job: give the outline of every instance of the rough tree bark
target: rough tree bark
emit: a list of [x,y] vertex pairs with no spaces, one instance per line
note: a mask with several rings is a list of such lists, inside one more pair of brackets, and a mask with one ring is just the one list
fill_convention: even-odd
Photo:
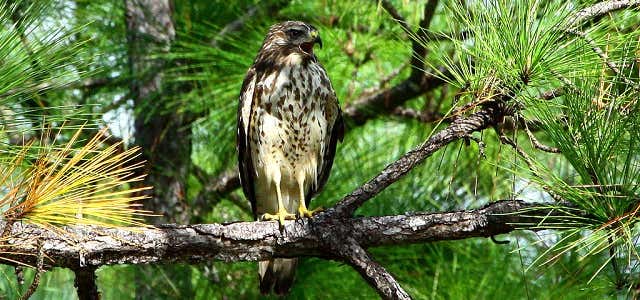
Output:
[[189,216],[185,210],[184,199],[186,185],[185,181],[189,173],[191,146],[191,132],[188,120],[184,113],[168,109],[166,93],[167,86],[163,81],[163,71],[167,62],[158,56],[169,52],[171,44],[175,37],[175,31],[172,19],[172,9],[170,0],[125,0],[126,10],[127,39],[129,50],[129,63],[132,80],[130,86],[131,94],[134,100],[136,112],[135,125],[135,141],[143,150],[144,158],[152,168],[147,170],[148,174],[145,184],[155,188],[150,200],[145,202],[145,208],[163,214],[163,218],[157,219],[161,222],[169,222],[188,223]]
[[[45,268],[58,267],[92,271],[96,266],[117,264],[139,264],[185,262],[194,263],[216,260],[228,262],[264,260],[273,257],[313,256],[343,261],[363,259],[350,254],[360,247],[364,248],[386,245],[396,245],[492,236],[511,232],[520,229],[538,230],[542,217],[566,215],[558,205],[540,203],[534,204],[518,200],[500,200],[475,210],[433,213],[415,213],[406,215],[348,218],[337,218],[335,211],[329,211],[310,219],[286,221],[282,231],[277,222],[238,222],[223,224],[203,224],[185,225],[169,224],[144,227],[112,229],[90,226],[65,226],[61,232],[54,232],[26,223],[14,223],[9,244],[13,253],[38,253],[37,237],[41,237],[45,254]],[[35,265],[37,256],[14,254],[7,256],[3,257]],[[517,213],[527,210],[526,215]]]

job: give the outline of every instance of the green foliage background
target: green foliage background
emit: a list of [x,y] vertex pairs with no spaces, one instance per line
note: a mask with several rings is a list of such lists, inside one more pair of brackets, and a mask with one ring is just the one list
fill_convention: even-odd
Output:
[[[125,8],[123,0],[52,0],[45,3],[25,1],[11,11],[9,1],[0,6],[0,56],[10,63],[0,63],[0,135],[9,150],[12,136],[35,134],[40,115],[45,114],[49,121],[77,124],[85,120],[108,123],[116,136],[134,144],[132,122],[138,112],[149,109],[158,114],[173,112],[196,116],[190,127],[193,148],[189,158],[200,173],[189,176],[185,201],[188,208],[201,209],[195,199],[210,179],[235,166],[235,120],[239,88],[270,24],[289,19],[308,21],[318,27],[326,47],[316,52],[328,72],[343,107],[351,105],[364,94],[396,85],[410,75],[411,39],[377,1],[221,1],[213,0],[173,1],[176,37],[169,52],[156,55],[168,62],[163,83],[166,87],[162,102],[136,108],[131,101]],[[604,82],[613,86],[606,92],[614,111],[631,103],[631,111],[636,113],[638,93],[604,67],[601,60],[579,39],[559,40],[561,33],[552,30],[577,8],[589,5],[594,1],[490,1],[495,7],[481,5],[486,1],[469,1],[468,6],[439,4],[428,31],[455,33],[468,29],[477,35],[471,40],[425,41],[429,52],[425,60],[428,70],[443,65],[456,69],[460,61],[474,61],[474,65],[462,65],[445,86],[405,103],[404,107],[445,115],[453,108],[472,101],[490,76],[517,88],[525,71],[528,84],[514,101],[526,107],[521,116],[540,122],[539,140],[561,148],[564,156],[536,152],[521,131],[509,132],[544,170],[542,178],[531,176],[526,164],[490,130],[477,135],[487,143],[482,157],[477,144],[460,142],[449,145],[358,210],[359,215],[388,215],[419,211],[444,211],[476,208],[493,200],[516,198],[532,201],[551,201],[551,197],[542,189],[545,185],[586,210],[601,205],[607,196],[579,188],[567,188],[573,184],[589,185],[590,159],[595,155],[604,164],[610,156],[621,151],[627,154],[611,166],[615,171],[598,175],[610,182],[629,186],[625,207],[638,202],[637,136],[630,129],[608,139],[598,138],[585,145],[611,142],[610,152],[588,149],[578,153],[572,150],[585,144],[557,144],[578,135],[586,137],[607,126],[607,120],[588,114],[591,99],[601,94],[592,88]],[[576,224],[572,231],[519,232],[504,237],[510,244],[496,244],[486,238],[371,249],[374,257],[397,277],[403,287],[416,299],[595,299],[632,296],[638,284],[635,223],[626,224],[622,240],[629,263],[622,287],[618,270],[602,266],[610,260],[605,250],[589,254],[589,245],[599,242],[585,239],[607,221],[629,210],[598,211],[590,224]],[[104,299],[257,299],[257,268],[254,262],[231,263],[212,262],[200,265],[105,266],[98,270],[98,283]],[[434,131],[447,124],[428,123],[388,113],[361,125],[347,124],[349,131],[339,148],[330,180],[312,205],[328,207],[409,150],[421,144]],[[378,296],[348,265],[314,258],[302,258],[290,299],[370,299]],[[638,12],[624,11],[589,24],[589,32],[624,68],[625,76],[638,83]],[[205,211],[193,221],[216,222],[251,220],[239,190],[209,200]],[[34,299],[75,299],[72,271],[55,269],[45,273]],[[574,82],[582,93],[558,98],[549,106],[536,98],[539,93],[562,85],[562,77]],[[422,16],[424,2],[390,1],[415,31]],[[14,299],[27,288],[15,282],[12,268],[1,267],[0,299]],[[239,31],[219,36],[221,29],[256,5],[277,7],[247,20]],[[619,114],[613,129],[640,128],[636,114]],[[552,254],[558,240],[570,249],[543,266],[533,263],[544,254]],[[573,131],[554,123],[559,112],[568,112]],[[507,18],[540,18],[533,29]],[[6,11],[24,13],[24,33]],[[107,83],[84,88],[78,83],[101,78]],[[587,118],[603,122],[598,126],[582,126]],[[457,92],[468,92],[458,104],[453,102]],[[527,15],[535,4],[539,6],[538,16]],[[381,85],[382,78],[397,71],[397,75]],[[35,50],[28,51],[21,34]],[[34,272],[26,269],[27,284]]]

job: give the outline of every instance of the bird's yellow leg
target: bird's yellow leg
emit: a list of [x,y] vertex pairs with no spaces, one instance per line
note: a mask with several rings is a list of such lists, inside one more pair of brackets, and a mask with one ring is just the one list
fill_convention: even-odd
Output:
[[278,212],[275,214],[264,213],[261,217],[262,220],[278,220],[281,228],[284,226],[284,220],[291,220],[295,219],[296,215],[294,214],[288,213],[283,203],[282,198],[280,186],[280,180],[275,181],[277,199],[278,201]]
[[298,180],[299,190],[300,195],[299,196],[299,200],[298,215],[301,217],[311,217],[315,214],[324,210],[321,206],[313,210],[308,210],[306,206],[305,196],[304,185],[304,177],[302,177],[302,178]]

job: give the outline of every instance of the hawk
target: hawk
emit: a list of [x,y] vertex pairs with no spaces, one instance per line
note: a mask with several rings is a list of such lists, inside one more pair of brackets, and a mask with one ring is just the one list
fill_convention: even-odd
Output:
[[[328,178],[334,159],[337,143],[343,139],[344,126],[338,101],[326,71],[319,62],[313,51],[315,43],[322,47],[322,42],[315,27],[300,21],[286,21],[270,27],[259,52],[245,77],[239,97],[237,142],[240,176],[244,194],[251,202],[254,219],[277,220],[282,228],[285,220],[301,217],[312,217],[318,210],[308,210],[310,199],[321,190]],[[287,293],[293,282],[297,259],[275,259],[259,262],[260,291],[267,294],[272,290],[279,295]]]

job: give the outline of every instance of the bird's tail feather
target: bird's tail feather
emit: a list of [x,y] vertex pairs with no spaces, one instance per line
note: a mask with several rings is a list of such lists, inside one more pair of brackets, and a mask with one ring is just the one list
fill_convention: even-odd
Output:
[[296,258],[288,259],[279,258],[271,260],[260,261],[258,266],[259,270],[260,290],[262,294],[269,294],[273,288],[273,292],[279,295],[284,295],[288,293],[293,283],[298,259]]

